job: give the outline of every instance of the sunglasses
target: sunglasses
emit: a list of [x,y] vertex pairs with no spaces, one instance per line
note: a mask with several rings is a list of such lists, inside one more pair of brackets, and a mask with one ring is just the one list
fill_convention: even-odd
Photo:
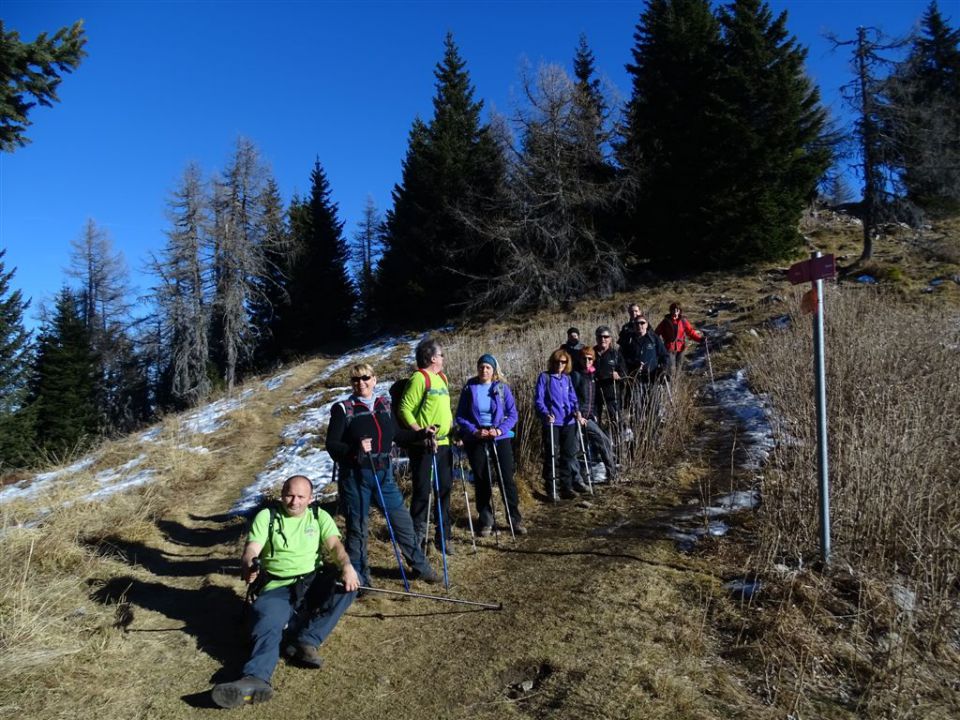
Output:
[[610,335],[600,335],[602,336],[598,336],[602,339],[609,339],[613,337]]
[[368,382],[372,379],[372,375],[364,375],[362,376],[355,376],[351,377],[351,382],[357,382],[361,381]]

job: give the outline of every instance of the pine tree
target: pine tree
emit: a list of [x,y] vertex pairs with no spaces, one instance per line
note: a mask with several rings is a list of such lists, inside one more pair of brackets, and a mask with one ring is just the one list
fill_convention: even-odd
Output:
[[291,204],[290,217],[290,230],[294,246],[292,267],[289,284],[290,300],[290,311],[283,320],[283,337],[287,350],[299,354],[313,353],[331,342],[346,339],[350,333],[350,323],[355,305],[355,293],[347,271],[348,250],[342,234],[343,222],[337,218],[338,208],[331,198],[331,188],[318,158],[311,174],[311,192],[308,199]]
[[719,12],[723,36],[723,63],[717,88],[723,108],[713,120],[724,141],[714,154],[714,175],[720,186],[711,194],[712,204],[707,208],[713,215],[710,231],[701,248],[700,259],[714,264],[727,265],[780,258],[797,249],[803,240],[797,228],[801,213],[815,195],[818,182],[830,164],[831,157],[823,136],[827,116],[819,101],[819,94],[804,72],[805,52],[787,32],[785,12],[774,18],[767,3],[760,0],[736,0]]
[[90,219],[81,236],[72,243],[71,265],[66,272],[80,284],[76,294],[80,301],[80,313],[91,340],[91,346],[97,363],[96,394],[101,426],[107,432],[128,432],[145,419],[149,409],[141,397],[144,390],[142,379],[136,369],[141,365],[128,332],[131,323],[129,298],[130,292],[127,267],[120,252],[114,252],[110,236]]
[[376,299],[379,315],[389,323],[436,323],[462,310],[473,289],[468,279],[481,270],[489,270],[489,259],[477,253],[478,237],[462,219],[462,215],[480,216],[497,192],[503,173],[503,162],[489,128],[481,125],[482,102],[473,100],[474,91],[466,67],[451,34],[446,35],[444,57],[435,69],[436,93],[433,102],[434,115],[429,124],[414,120],[400,184],[393,189],[394,204],[387,217],[384,254],[378,271]]
[[157,314],[151,334],[158,370],[154,373],[159,383],[154,392],[159,406],[180,408],[192,405],[206,398],[212,388],[208,373],[211,283],[209,266],[203,254],[209,231],[209,204],[199,168],[194,164],[186,168],[179,186],[173,193],[168,205],[168,218],[172,228],[166,232],[167,242],[160,259],[153,259],[152,270],[159,280],[152,293]]
[[31,123],[26,116],[36,104],[49,107],[58,100],[56,91],[62,79],[60,73],[72,72],[86,54],[83,49],[86,42],[82,20],[58,30],[49,38],[43,32],[31,43],[22,42],[17,31],[6,31],[0,20],[0,152],[11,152],[29,142],[24,133]]
[[351,256],[356,269],[354,280],[357,291],[357,301],[358,319],[361,324],[368,325],[372,322],[374,311],[374,291],[375,273],[383,245],[383,221],[372,196],[368,196],[361,219],[354,235]]
[[[212,203],[214,221],[210,241],[214,293],[212,302],[211,355],[229,391],[238,379],[239,370],[251,359],[258,341],[258,328],[250,311],[264,284],[273,271],[267,256],[275,240],[283,244],[283,238],[276,239],[269,235],[271,223],[276,224],[278,212],[275,198],[265,203],[269,174],[252,142],[244,138],[239,138],[231,161],[221,178],[215,182]],[[269,218],[265,214],[269,208],[273,216]]]
[[96,362],[91,345],[91,339],[81,315],[81,299],[65,287],[58,295],[53,316],[41,329],[31,387],[30,400],[35,417],[35,437],[37,445],[45,452],[61,456],[89,443],[98,433],[98,412],[96,402]]
[[899,152],[897,168],[909,199],[920,206],[960,206],[960,28],[951,29],[933,0],[926,10],[922,19],[921,33],[914,39],[907,59],[899,64],[884,84],[884,93],[889,99],[883,123],[885,131],[893,137]]
[[704,241],[713,238],[713,206],[722,186],[715,157],[724,141],[715,123],[722,105],[717,93],[721,75],[722,50],[719,26],[707,0],[650,0],[641,16],[634,35],[633,62],[626,67],[632,79],[632,94],[626,108],[626,122],[617,155],[637,193],[627,212],[626,227],[631,236],[633,250],[638,258],[698,260],[698,251]]
[[21,465],[30,460],[30,449],[32,442],[32,420],[25,408],[28,371],[31,359],[30,335],[23,325],[23,315],[30,303],[24,300],[20,290],[10,288],[15,269],[6,271],[3,260],[6,250],[0,248],[0,467]]
[[886,70],[894,64],[884,53],[902,48],[904,41],[888,41],[878,28],[859,26],[855,40],[842,41],[834,37],[830,38],[836,47],[848,45],[853,46],[853,65],[855,76],[851,82],[840,88],[845,100],[855,113],[852,132],[860,162],[856,167],[863,181],[861,211],[863,226],[863,248],[860,260],[868,260],[872,257],[874,237],[879,235],[882,221],[893,217],[894,197],[893,169],[896,164],[899,151],[893,136],[883,130],[897,110],[890,105],[890,98],[884,92]]
[[251,323],[257,344],[253,359],[255,367],[266,368],[276,364],[282,357],[282,344],[281,329],[283,316],[290,309],[289,285],[290,259],[293,246],[279,189],[274,178],[268,177],[260,200],[263,228],[262,243],[263,270],[253,281],[254,290],[250,305]]

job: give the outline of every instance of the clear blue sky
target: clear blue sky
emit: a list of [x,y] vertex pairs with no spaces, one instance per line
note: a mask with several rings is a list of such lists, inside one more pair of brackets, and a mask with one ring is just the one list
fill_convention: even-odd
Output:
[[[600,71],[627,99],[630,87],[625,70],[643,2],[213,2],[0,0],[0,17],[26,41],[83,18],[88,36],[87,59],[59,86],[60,103],[31,112],[30,144],[12,154],[0,154],[0,247],[7,248],[6,267],[18,267],[13,285],[32,298],[31,324],[40,303],[51,298],[63,283],[72,239],[79,237],[88,217],[107,230],[131,269],[133,284],[144,292],[151,280],[142,273],[150,254],[163,248],[166,201],[188,162],[197,161],[207,176],[225,167],[237,136],[250,137],[271,167],[286,200],[309,189],[309,173],[317,156],[326,170],[348,237],[353,235],[368,194],[384,212],[399,176],[411,122],[417,116],[431,118],[435,65],[442,56],[444,34],[452,30],[476,89],[476,97],[502,113],[513,109],[521,63],[557,62],[569,67],[580,34],[585,32]],[[858,25],[874,25],[892,35],[903,35],[918,23],[929,0],[773,0],[774,11],[788,10],[788,27],[809,50],[808,69],[832,111],[839,113],[838,87],[849,80],[848,51],[832,52],[823,32],[852,38]],[[941,0],[938,6],[954,27],[960,18],[960,0]]]

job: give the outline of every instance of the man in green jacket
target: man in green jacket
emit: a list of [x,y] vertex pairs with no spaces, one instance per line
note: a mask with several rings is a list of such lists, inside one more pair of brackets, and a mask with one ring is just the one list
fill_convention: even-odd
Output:
[[416,349],[417,370],[408,381],[399,405],[398,414],[401,422],[413,430],[432,428],[435,432],[434,441],[429,448],[413,448],[409,450],[413,487],[410,510],[418,543],[425,546],[426,538],[428,505],[433,482],[434,467],[439,477],[438,514],[442,515],[444,528],[436,523],[435,544],[440,548],[442,531],[447,554],[453,553],[450,537],[449,497],[452,484],[452,462],[450,440],[453,416],[447,379],[443,372],[443,349],[436,340],[428,338],[420,342]]
[[[239,680],[215,685],[211,694],[216,705],[227,708],[269,700],[274,695],[270,680],[280,655],[281,644],[286,634],[285,655],[307,667],[320,668],[323,662],[317,650],[356,596],[359,579],[339,538],[339,532],[331,516],[311,503],[313,491],[311,480],[298,474],[287,479],[281,488],[281,506],[261,509],[254,518],[241,559],[241,575],[248,584],[257,584],[260,593],[253,605],[252,651]],[[331,560],[331,566],[324,563],[324,554]],[[335,584],[338,577],[342,582],[342,589]]]

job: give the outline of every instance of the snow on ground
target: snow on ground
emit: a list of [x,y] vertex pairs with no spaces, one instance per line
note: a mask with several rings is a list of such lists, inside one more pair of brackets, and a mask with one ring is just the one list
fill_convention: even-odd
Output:
[[[320,436],[320,431],[329,423],[331,408],[351,395],[351,387],[336,387],[313,392],[295,405],[291,405],[290,409],[306,408],[297,420],[287,425],[280,433],[286,444],[281,445],[252,484],[243,489],[240,497],[229,512],[243,515],[259,505],[265,492],[275,488],[288,477],[299,474],[307,476],[313,481],[315,495],[320,495],[333,480],[334,464],[328,453],[315,445]],[[408,353],[405,359],[410,360],[419,338],[406,340],[391,338],[344,355],[328,365],[308,385],[301,388],[302,392],[316,383],[331,378],[337,371],[365,360],[374,366],[391,355],[399,348],[407,347]],[[386,392],[392,380],[378,377],[378,393]]]
[[743,454],[743,459],[737,464],[741,469],[757,470],[763,467],[775,445],[770,406],[766,398],[756,394],[750,389],[744,369],[740,369],[731,375],[717,380],[706,387],[706,391],[725,414],[737,424],[736,438],[739,451]]
[[[215,432],[225,424],[227,415],[243,407],[246,401],[256,392],[256,387],[244,390],[234,397],[224,398],[180,416],[178,435],[206,435]],[[76,476],[93,465],[100,455],[94,452],[69,466],[41,474],[4,488],[0,492],[0,504],[16,500],[29,499],[50,489],[54,483],[74,483],[78,480]],[[142,454],[118,467],[101,470],[94,477],[99,486],[96,490],[72,502],[80,502],[104,499],[115,493],[148,483],[158,477],[157,471],[149,468],[140,469],[134,473],[130,473],[142,464],[146,457]],[[140,442],[156,443],[161,441],[166,431],[162,423],[139,435]],[[290,370],[264,380],[261,386],[268,392],[277,389],[293,374]],[[180,449],[201,454],[209,452],[206,447],[181,444]]]

